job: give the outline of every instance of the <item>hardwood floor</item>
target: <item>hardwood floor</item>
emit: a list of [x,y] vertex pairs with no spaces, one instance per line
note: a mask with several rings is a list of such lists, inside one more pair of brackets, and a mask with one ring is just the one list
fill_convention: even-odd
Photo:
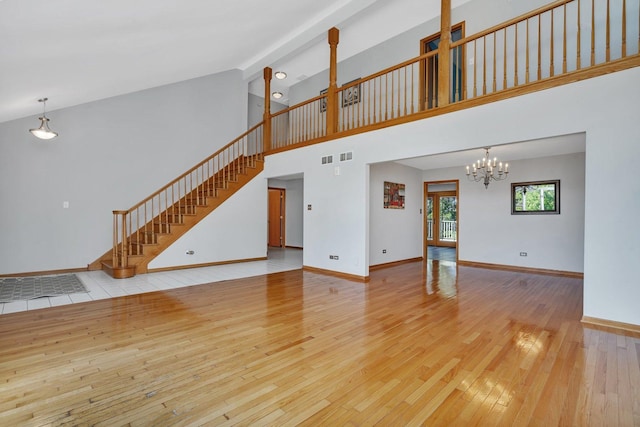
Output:
[[463,267],[448,262],[428,261],[402,265],[373,272],[368,284],[302,271],[289,272],[4,315],[0,319],[0,426],[72,425],[143,426],[184,425],[505,425],[575,425],[640,426],[640,336],[587,328],[582,325],[582,280]]

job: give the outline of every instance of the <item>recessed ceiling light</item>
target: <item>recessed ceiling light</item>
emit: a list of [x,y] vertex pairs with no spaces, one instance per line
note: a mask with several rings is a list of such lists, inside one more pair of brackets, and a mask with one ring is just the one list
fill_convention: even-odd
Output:
[[274,75],[275,78],[281,80],[286,78],[287,76],[287,74],[285,72],[281,71],[276,71]]
[[283,96],[284,95],[280,92],[273,92],[272,95],[273,98],[278,99],[282,98]]

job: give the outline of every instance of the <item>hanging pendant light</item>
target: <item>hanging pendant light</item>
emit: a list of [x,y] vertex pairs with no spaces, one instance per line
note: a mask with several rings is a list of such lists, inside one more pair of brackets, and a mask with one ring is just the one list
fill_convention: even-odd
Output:
[[49,129],[48,124],[49,120],[46,116],[46,102],[49,98],[42,98],[37,101],[43,103],[43,116],[38,118],[41,122],[40,127],[29,130],[33,135],[40,139],[48,140],[57,137],[59,134]]

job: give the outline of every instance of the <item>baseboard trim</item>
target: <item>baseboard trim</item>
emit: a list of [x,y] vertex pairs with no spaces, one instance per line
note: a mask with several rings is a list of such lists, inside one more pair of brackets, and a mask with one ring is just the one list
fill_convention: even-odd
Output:
[[303,250],[303,247],[297,246],[286,245],[285,248],[292,249],[296,249]]
[[425,260],[422,258],[424,257],[414,257],[416,258],[411,258],[397,261],[379,264],[374,265],[370,265],[369,270],[371,271],[383,269],[400,265],[410,263],[416,262]]
[[324,269],[313,267],[307,266],[303,266],[303,271],[305,271],[322,274],[328,275],[349,280],[362,282],[366,282],[370,281],[369,276],[361,276],[345,273]]
[[586,316],[583,316],[581,320],[582,323],[588,326],[604,327],[605,328],[613,329],[617,331],[633,332],[634,333],[640,334],[640,325],[631,324],[620,322]]
[[195,264],[179,266],[165,267],[150,269],[147,270],[148,273],[178,270],[205,267],[216,266],[230,264],[241,263],[245,262],[262,261],[267,260],[267,257],[259,257],[255,258],[252,258],[233,260],[216,262]]
[[583,279],[585,273],[568,271],[545,269],[526,267],[508,265],[476,262],[470,261],[458,260],[458,265],[463,266],[510,271],[534,274],[540,274]]
[[30,272],[26,272],[10,274],[0,274],[0,278],[13,277],[22,277],[39,276],[54,275],[76,273],[89,271],[87,267],[83,268],[77,268],[67,269],[51,270]]

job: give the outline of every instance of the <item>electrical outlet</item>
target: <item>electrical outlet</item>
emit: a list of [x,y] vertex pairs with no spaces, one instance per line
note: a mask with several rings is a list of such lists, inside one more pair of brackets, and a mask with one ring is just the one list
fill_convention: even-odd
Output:
[[334,260],[338,260],[339,258],[339,256],[338,255],[334,255]]
[[387,252],[386,248],[385,250],[384,248],[382,251],[383,254],[386,254]]
[[520,252],[520,256],[522,257],[526,257],[528,255],[527,252]]
[[334,259],[334,256],[333,255],[329,255],[329,259],[332,260]]

